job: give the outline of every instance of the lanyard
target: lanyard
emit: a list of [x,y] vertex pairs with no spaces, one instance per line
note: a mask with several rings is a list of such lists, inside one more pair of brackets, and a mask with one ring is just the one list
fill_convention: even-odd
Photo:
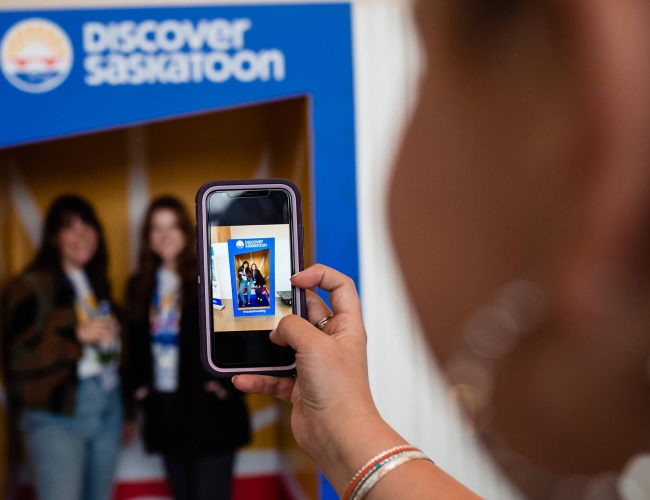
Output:
[[152,335],[159,341],[165,343],[176,343],[175,338],[178,333],[177,327],[174,332],[168,327],[179,317],[181,294],[177,292],[173,294],[173,298],[167,309],[163,311],[163,301],[158,288],[158,282],[156,284],[152,298],[150,317],[151,329]]

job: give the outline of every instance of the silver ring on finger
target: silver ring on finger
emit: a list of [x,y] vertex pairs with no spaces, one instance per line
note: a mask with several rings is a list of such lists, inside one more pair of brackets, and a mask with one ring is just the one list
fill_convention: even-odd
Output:
[[325,326],[333,316],[334,315],[330,315],[326,317],[317,322],[314,326],[318,329],[322,331]]

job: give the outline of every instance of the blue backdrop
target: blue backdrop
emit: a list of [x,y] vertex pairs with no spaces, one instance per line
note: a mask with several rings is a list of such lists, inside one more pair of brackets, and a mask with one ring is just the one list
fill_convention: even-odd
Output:
[[[358,273],[353,88],[350,6],[346,4],[311,5],[65,10],[5,12],[0,14],[1,64],[5,77],[0,79],[0,147],[4,147],[114,127],[124,126],[303,94],[311,96],[313,118],[316,257],[318,261],[332,266],[357,279]],[[9,33],[17,23],[40,19],[53,23],[68,36],[72,49],[72,65],[65,80],[53,89],[39,93],[26,92],[12,85],[7,77],[12,71],[7,36],[21,40],[20,33]],[[233,76],[222,83],[211,81],[203,73],[201,82],[194,81],[196,65],[189,68],[189,81],[185,81],[188,68],[173,67],[174,59],[211,56],[216,52],[226,53],[232,60],[245,51],[238,69],[246,79],[257,75],[246,66],[246,60],[271,54],[271,64],[258,64],[257,79],[244,81]],[[202,28],[214,20],[221,21],[221,28],[238,20],[249,20],[237,41],[237,32],[224,35],[224,30]],[[192,48],[189,42],[177,50],[165,50],[161,45],[170,47],[181,25],[185,39],[195,37]],[[138,61],[156,83],[134,83],[133,68]],[[96,73],[87,70],[99,64],[107,65],[105,82],[97,85]],[[277,75],[278,53],[284,58],[284,75]],[[224,74],[222,65],[215,63],[211,72]],[[36,67],[36,78],[48,78],[47,68],[39,73]],[[264,69],[270,66],[270,77],[264,82]],[[131,74],[123,78],[124,65],[131,69]],[[55,33],[50,35],[50,45],[57,42]],[[147,66],[142,61],[158,56]],[[196,48],[206,33],[204,44]],[[102,38],[96,32],[110,33]],[[167,68],[155,67],[167,62]],[[167,42],[160,39],[161,31]]]

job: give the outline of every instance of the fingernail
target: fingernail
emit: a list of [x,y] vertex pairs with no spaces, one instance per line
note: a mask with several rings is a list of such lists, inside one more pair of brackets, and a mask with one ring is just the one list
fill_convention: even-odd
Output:
[[275,329],[273,330],[271,330],[269,334],[269,337],[271,337],[275,331]]
[[300,274],[302,271],[300,271],[291,276],[291,280],[292,279]]
[[231,378],[231,381],[234,385],[235,378],[238,376],[234,376]]

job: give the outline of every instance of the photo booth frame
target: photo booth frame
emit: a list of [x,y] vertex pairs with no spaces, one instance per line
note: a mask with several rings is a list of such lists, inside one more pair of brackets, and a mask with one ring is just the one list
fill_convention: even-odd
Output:
[[[0,97],[0,149],[83,134],[133,126],[300,96],[308,96],[310,111],[313,215],[304,223],[312,225],[312,260],[335,268],[359,282],[353,64],[350,3],[327,4],[245,5],[182,7],[62,9],[11,11],[0,11]],[[8,32],[20,35],[20,28],[43,19],[65,52],[52,66],[35,73],[38,79],[51,82],[39,87],[18,82],[25,76],[19,59],[8,60],[11,50],[3,51]],[[321,477],[323,498],[331,497],[331,490]],[[183,47],[175,43],[177,32],[186,37]],[[110,33],[111,26],[119,26],[119,32]]]
[[[233,303],[233,312],[235,317],[270,316],[275,316],[275,238],[258,238],[250,239],[232,239],[228,240],[228,250],[231,268],[231,280]],[[239,279],[237,260],[238,255],[246,258],[263,252],[268,253],[269,277],[266,281],[265,290],[266,298],[267,302],[261,307],[254,303],[255,292],[251,288],[250,284],[248,285],[247,294],[251,303],[250,306],[239,305],[238,297],[241,286]],[[249,260],[249,269],[252,264]]]

